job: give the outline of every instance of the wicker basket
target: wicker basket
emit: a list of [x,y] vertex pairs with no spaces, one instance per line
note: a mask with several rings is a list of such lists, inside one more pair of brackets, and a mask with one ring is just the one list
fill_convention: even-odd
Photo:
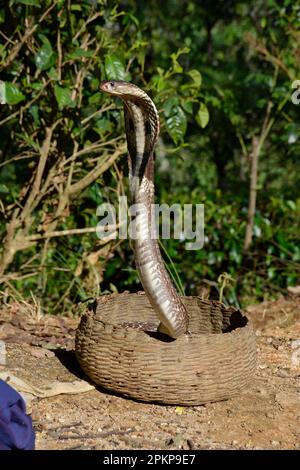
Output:
[[76,334],[76,355],[83,370],[94,382],[107,389],[141,401],[186,405],[197,405],[226,399],[235,395],[248,384],[255,370],[256,360],[256,346],[255,335],[249,320],[238,310],[232,307],[228,308],[216,301],[202,300],[198,297],[184,297],[183,300],[190,315],[189,334],[174,340],[156,332],[158,320],[145,294],[141,293],[135,294],[124,293],[105,296],[98,299],[82,318]]

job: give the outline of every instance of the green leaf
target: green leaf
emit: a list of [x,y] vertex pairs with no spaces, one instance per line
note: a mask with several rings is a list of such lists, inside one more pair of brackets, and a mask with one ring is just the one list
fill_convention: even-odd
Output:
[[113,54],[111,55],[107,55],[105,59],[105,72],[108,79],[124,80],[126,76],[126,72],[123,63],[120,59],[120,58]]
[[40,33],[39,37],[43,44],[43,45],[34,58],[36,66],[39,70],[46,70],[53,66],[55,62],[56,57],[51,45],[51,44],[45,35],[41,34]]
[[0,24],[4,23],[5,21],[5,11],[6,10],[2,9],[0,11]]
[[7,194],[10,192],[8,188],[5,184],[1,183],[0,184],[0,193]]
[[185,112],[192,114],[193,112],[193,106],[194,100],[181,100],[181,105]]
[[82,11],[82,5],[78,4],[72,5],[71,3],[71,11]]
[[60,110],[66,107],[70,107],[72,108],[76,106],[76,102],[72,100],[71,95],[71,91],[70,89],[65,87],[61,87],[57,85],[55,85],[54,90],[55,96]]
[[6,90],[5,83],[5,82],[0,80],[0,104],[6,104],[6,95],[5,88]]
[[0,99],[0,103],[2,104],[15,105],[25,99],[24,95],[15,84],[8,82],[1,82]]
[[103,96],[100,92],[97,92],[95,93],[89,97],[89,104],[94,104],[98,105],[100,102]]
[[165,116],[168,117],[172,114],[174,114],[174,108],[178,108],[177,107],[179,103],[179,100],[177,96],[173,96],[165,101],[163,107]]
[[66,60],[71,60],[78,59],[84,57],[93,57],[94,53],[94,51],[87,51],[81,48],[77,48],[77,49],[69,54],[66,55]]
[[194,69],[188,72],[188,74],[192,79],[193,80],[195,85],[196,85],[199,89],[202,83],[202,76],[200,72],[198,70]]
[[50,79],[54,81],[58,81],[59,79],[59,77],[57,71],[54,67],[50,68],[47,73]]
[[290,200],[287,200],[286,202],[286,206],[293,211],[296,211],[297,207],[294,201]]
[[40,7],[40,0],[15,0],[14,3],[19,4],[21,3],[22,4],[30,6],[35,6]]
[[261,20],[261,27],[264,29],[265,28],[267,24],[267,20],[266,17],[263,17]]
[[186,116],[184,112],[180,106],[178,106],[173,108],[173,114],[166,119],[166,125],[167,131],[175,144],[177,145],[178,143],[182,142],[184,136],[186,131],[187,125],[187,121]]
[[209,113],[207,108],[205,104],[201,102],[199,110],[196,116],[196,121],[201,128],[205,128],[207,125],[209,121]]
[[29,111],[33,118],[35,126],[38,127],[40,125],[39,112],[39,107],[36,105],[32,105],[29,110]]

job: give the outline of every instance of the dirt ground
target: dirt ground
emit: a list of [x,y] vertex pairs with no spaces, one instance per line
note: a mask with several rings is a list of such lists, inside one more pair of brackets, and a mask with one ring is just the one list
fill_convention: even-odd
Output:
[[[78,366],[73,351],[75,330],[79,319],[63,318],[37,315],[20,304],[3,307],[0,315],[0,377],[9,377],[12,384],[16,381],[16,387],[25,395],[35,428],[37,449],[195,449],[300,449],[300,296],[291,296],[249,307],[247,313],[253,321],[257,335],[258,361],[257,371],[251,385],[237,397],[226,401],[191,407],[165,406],[140,403],[94,388],[79,380],[85,378]],[[75,394],[86,388],[91,390]]]

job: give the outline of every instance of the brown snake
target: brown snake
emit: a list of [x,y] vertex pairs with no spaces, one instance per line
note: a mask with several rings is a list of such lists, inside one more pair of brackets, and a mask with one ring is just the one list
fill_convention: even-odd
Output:
[[134,255],[139,277],[147,296],[161,323],[159,331],[168,334],[171,338],[176,338],[188,331],[188,313],[170,279],[163,261],[155,233],[153,210],[154,196],[154,149],[159,133],[159,117],[154,104],[147,94],[135,85],[124,81],[109,80],[101,82],[100,89],[105,92],[123,99],[124,105],[125,126],[129,158],[129,183],[132,202],[137,205],[134,222],[135,233],[133,237]]

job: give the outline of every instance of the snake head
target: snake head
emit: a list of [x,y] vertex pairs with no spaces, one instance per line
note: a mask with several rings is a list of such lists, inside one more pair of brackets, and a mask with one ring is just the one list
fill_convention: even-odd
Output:
[[125,81],[113,80],[105,80],[100,83],[100,90],[113,95],[117,96],[121,96],[128,95],[128,92],[130,92],[130,88],[133,85]]

